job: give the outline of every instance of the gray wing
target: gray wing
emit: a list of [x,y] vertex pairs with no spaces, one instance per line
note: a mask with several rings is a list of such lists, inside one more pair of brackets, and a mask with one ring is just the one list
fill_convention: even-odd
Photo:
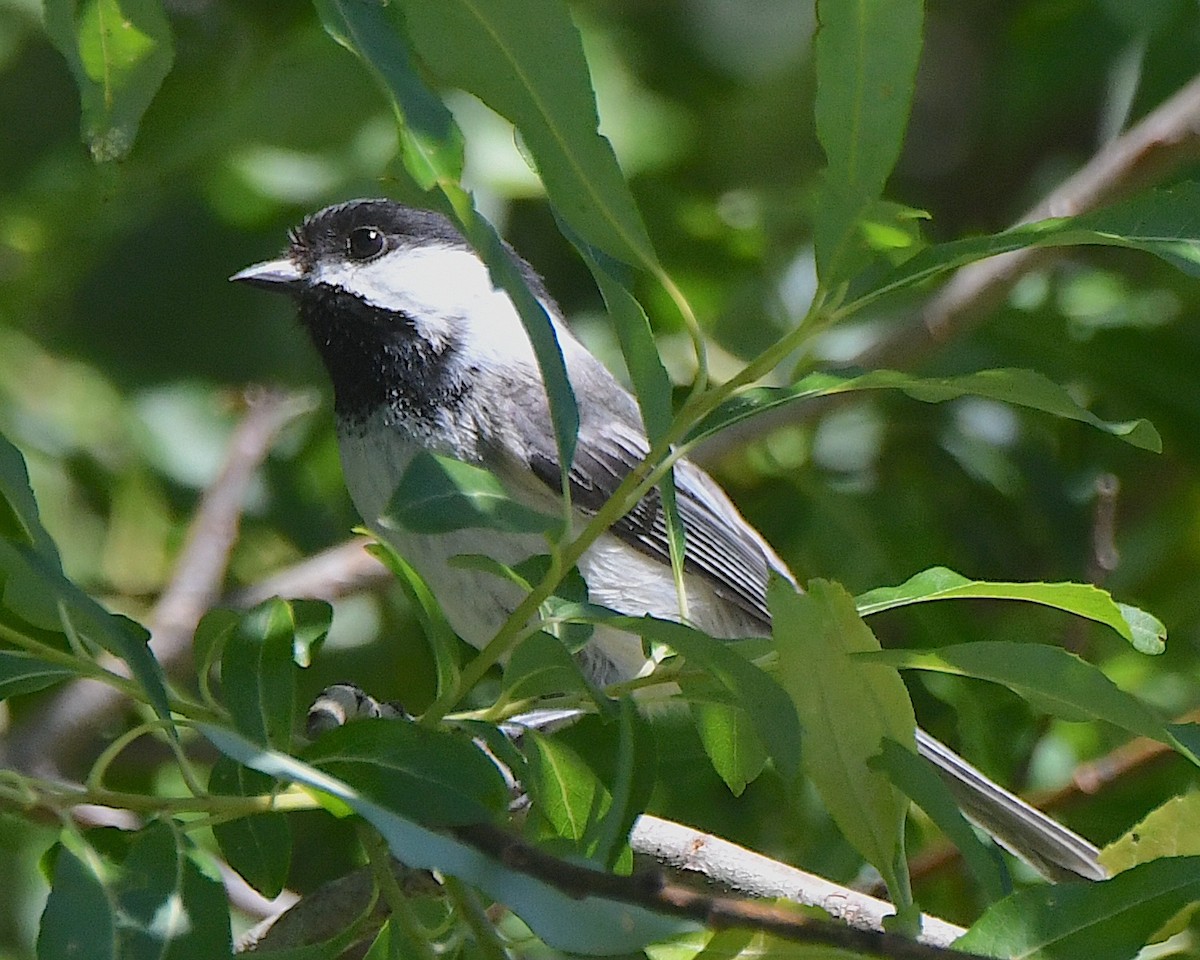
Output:
[[[720,596],[769,628],[770,617],[766,601],[766,586],[772,569],[787,577],[784,566],[738,512],[714,481],[688,461],[680,461],[675,468],[676,504],[685,536],[685,570],[702,578]],[[649,450],[642,435],[617,420],[596,431],[590,431],[588,442],[579,444],[569,476],[573,504],[584,512],[595,513]],[[644,554],[669,565],[670,559],[665,517],[658,489],[648,494],[610,528],[611,533]],[[530,470],[552,490],[560,489],[560,471],[556,456],[536,451],[529,456]]]

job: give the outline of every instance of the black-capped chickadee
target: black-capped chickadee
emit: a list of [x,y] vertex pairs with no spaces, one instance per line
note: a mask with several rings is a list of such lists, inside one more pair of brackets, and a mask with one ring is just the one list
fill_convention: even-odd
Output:
[[[326,207],[293,230],[284,257],[245,268],[230,279],[291,295],[333,382],[337,430],[346,482],[356,507],[369,526],[377,524],[413,455],[424,450],[487,467],[499,477],[511,495],[551,515],[562,485],[550,414],[539,366],[515,306],[456,228],[443,216],[375,198]],[[685,587],[690,621],[718,639],[770,635],[766,588],[772,571],[791,579],[785,565],[709,476],[684,458],[674,468],[677,501],[686,541]],[[598,508],[649,451],[636,402],[604,366],[574,338],[536,272],[512,252],[527,282],[550,316],[578,404],[580,423],[575,457],[569,473],[573,506],[583,515]],[[518,587],[500,578],[446,563],[458,554],[484,554],[511,565],[546,550],[541,537],[471,530],[427,537],[391,525],[378,531],[427,581],[457,633],[478,647],[487,643],[522,598]],[[1105,877],[1094,846],[1001,788],[932,737],[918,729],[919,750],[945,775],[968,816],[1049,876]],[[625,614],[678,618],[679,607],[664,521],[656,496],[648,496],[593,543],[578,562],[592,601]],[[635,677],[647,666],[640,638],[599,627],[582,655],[588,674],[599,683]]]

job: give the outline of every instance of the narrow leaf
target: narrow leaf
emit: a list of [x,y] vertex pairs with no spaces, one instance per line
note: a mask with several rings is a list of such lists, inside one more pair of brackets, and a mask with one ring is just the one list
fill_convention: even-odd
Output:
[[0,701],[21,694],[34,692],[64,681],[76,676],[77,671],[67,666],[50,663],[19,651],[0,651]]
[[1134,697],[1122,691],[1097,668],[1061,648],[1033,643],[1026,644],[987,641],[947,646],[935,651],[893,650],[859,653],[856,659],[888,664],[899,669],[918,669],[978,678],[1002,684],[1043,710],[1069,720],[1101,719],[1139,735],[1163,742],[1171,742],[1162,720],[1148,707]]
[[1154,617],[1136,608],[1114,602],[1107,592],[1091,584],[1071,583],[1004,583],[970,580],[945,567],[934,567],[917,574],[899,586],[874,589],[855,598],[859,615],[866,616],[909,604],[937,600],[974,598],[1018,600],[1056,608],[1109,626],[1142,653],[1159,654],[1165,649],[1165,626]]
[[788,403],[865,390],[897,389],[922,402],[938,403],[966,396],[976,396],[1037,410],[1090,425],[1143,449],[1161,453],[1161,438],[1149,421],[1106,422],[1085,409],[1064,389],[1038,373],[1021,369],[994,369],[956,377],[924,378],[896,371],[878,370],[855,376],[826,373],[811,374],[792,386],[783,388],[761,387],[748,390],[727,401],[692,429],[684,442],[689,446],[733,424]]
[[405,593],[421,627],[432,654],[436,668],[438,696],[457,687],[460,671],[457,653],[460,643],[433,594],[415,569],[386,543],[377,542],[367,546],[367,550],[391,570]]
[[407,44],[385,5],[351,0],[314,0],[322,24],[333,39],[362,59],[393,102],[399,123],[401,154],[407,171],[423,189],[430,190],[441,181],[457,182],[463,170],[463,138],[450,112],[439,98],[428,89],[414,70]]
[[169,26],[159,0],[47,0],[44,6],[44,22],[48,37],[67,61],[79,89],[82,108],[82,135],[95,160],[99,162],[123,159],[132,148],[141,119],[173,64],[173,47]]
[[802,739],[800,723],[796,710],[788,694],[775,679],[741,655],[726,641],[720,641],[683,624],[649,617],[612,616],[602,620],[608,625],[631,632],[669,647],[684,657],[688,665],[701,671],[707,681],[716,685],[728,696],[729,702],[741,705],[754,724],[754,729],[785,781],[793,780],[799,767]]
[[816,78],[815,131],[828,159],[814,221],[818,274],[826,285],[853,270],[855,239],[858,223],[881,195],[887,179],[898,158],[911,105],[921,45],[923,6],[921,0],[822,0],[817,4],[818,29],[815,41]]
[[62,571],[56,546],[41,522],[37,505],[30,483],[25,461],[19,450],[0,434],[0,537],[30,547],[53,569]]
[[968,238],[928,247],[895,268],[865,273],[852,284],[845,312],[853,312],[880,297],[943,276],[964,265],[985,258],[1030,247],[1085,245],[1110,245],[1142,250],[1160,257],[1190,275],[1200,275],[1200,182],[1189,181],[1169,187],[1150,190],[1122,203],[1074,218],[1055,218],[1022,225],[991,235]]
[[512,909],[548,946],[565,952],[592,953],[599,942],[614,954],[634,952],[649,943],[699,928],[696,923],[658,915],[641,908],[595,895],[580,899],[546,884],[454,837],[431,830],[394,809],[401,798],[392,793],[376,802],[338,779],[307,764],[277,752],[266,751],[228,731],[203,725],[202,732],[224,754],[277,778],[303,784],[340,800],[368,820],[386,839],[393,854],[413,869],[431,869],[455,876]]
[[486,4],[471,0],[401,0],[398,4],[417,53],[442,83],[469,91],[515,125],[534,160],[554,208],[587,243],[626,263],[653,263],[655,258],[642,223],[608,141],[598,133],[598,117],[579,34],[561,0],[492,0]]
[[982,840],[964,817],[945,783],[930,764],[916,754],[885,738],[882,751],[876,762],[879,769],[885,771],[894,784],[919,806],[958,848],[965,862],[989,899],[998,900],[1012,891],[1012,883],[1003,860],[994,844]]
[[125,662],[157,715],[168,724],[168,735],[174,736],[162,669],[148,646],[149,632],[127,617],[111,614],[64,576],[55,559],[51,560],[31,547],[8,540],[0,540],[0,606],[30,626],[62,635],[66,646],[65,637],[72,634],[84,637]]

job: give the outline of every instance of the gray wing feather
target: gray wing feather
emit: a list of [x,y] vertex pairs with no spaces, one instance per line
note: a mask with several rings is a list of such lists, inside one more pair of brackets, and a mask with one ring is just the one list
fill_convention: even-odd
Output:
[[[762,623],[768,632],[770,619],[766,601],[766,586],[772,569],[785,576],[783,565],[744,520],[712,480],[690,462],[680,460],[675,469],[676,505],[685,536],[685,571],[700,577],[719,595]],[[588,436],[588,443],[581,442],[568,477],[574,506],[589,514],[599,509],[629,472],[642,460],[649,449],[642,435],[616,420]],[[610,532],[635,549],[668,565],[670,560],[666,521],[658,489],[648,494],[610,528]],[[530,456],[529,466],[535,475],[555,491],[560,488],[560,472],[556,456],[537,451]]]

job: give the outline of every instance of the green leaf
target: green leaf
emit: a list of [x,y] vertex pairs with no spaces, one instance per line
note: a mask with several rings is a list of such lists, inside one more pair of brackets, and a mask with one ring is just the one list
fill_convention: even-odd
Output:
[[579,34],[561,0],[491,0],[487,4],[471,0],[398,0],[408,33],[422,60],[442,83],[469,91],[516,126],[537,167],[555,210],[586,242],[627,263],[655,263],[655,255],[609,142],[598,133],[598,117]]
[[1064,389],[1038,373],[1021,369],[994,369],[956,377],[926,378],[895,371],[876,370],[855,377],[822,372],[811,374],[792,386],[783,388],[761,387],[748,390],[725,402],[689,432],[684,444],[690,447],[701,440],[745,419],[788,403],[865,390],[898,389],[914,399],[929,403],[938,403],[966,396],[976,396],[1037,410],[1093,426],[1139,448],[1161,453],[1161,439],[1153,426],[1146,420],[1115,422],[1103,421],[1084,408]]
[[928,247],[895,268],[865,273],[852,284],[844,311],[850,313],[883,296],[944,276],[963,265],[989,257],[1030,247],[1085,245],[1110,245],[1146,251],[1161,258],[1191,275],[1200,275],[1200,183],[1191,180],[1169,187],[1150,190],[1122,203],[1073,218],[1054,218],[1021,225],[992,235],[973,237]]
[[[283,889],[291,862],[292,838],[287,817],[281,813],[268,812],[215,823],[212,829],[223,856],[230,866],[256,890],[268,898],[276,897]],[[226,757],[222,757],[214,764],[207,786],[211,793],[231,796],[248,797],[271,794],[279,786],[274,779],[260,772],[238,764]]]
[[1200,857],[1166,858],[1136,866],[1108,880],[1089,884],[1062,884],[1034,887],[1017,893],[990,907],[965,935],[951,945],[958,949],[996,957],[1019,958],[1035,957],[1059,960],[1119,960],[1134,957],[1150,937],[1180,910],[1200,897]]
[[310,666],[313,656],[327,638],[332,623],[333,611],[332,605],[326,601],[315,599],[292,599],[287,602],[291,609],[294,623],[293,640],[293,662],[302,669]]
[[[338,779],[307,764],[277,752],[264,750],[226,730],[201,724],[201,731],[222,753],[278,779],[299,783],[339,800],[367,819],[384,836],[393,854],[411,868],[437,870],[455,876],[512,909],[550,948],[577,953],[593,952],[599,943],[615,954],[633,952],[649,943],[699,928],[697,923],[662,916],[641,908],[594,895],[581,900],[546,884],[454,837],[429,829],[395,809],[406,798],[393,793],[374,801]],[[349,730],[372,722],[363,721],[339,729]]]
[[117,936],[117,907],[107,887],[108,879],[100,874],[104,866],[98,862],[99,858],[87,851],[81,857],[65,846],[57,852],[49,896],[42,914],[37,943],[38,960],[116,960],[120,957]]
[[50,663],[28,654],[18,651],[0,651],[0,701],[18,695],[38,691],[73,678],[77,675],[77,671],[67,666]]
[[[327,32],[339,43],[356,53],[368,66],[390,97],[398,120],[402,158],[408,172],[422,189],[441,191],[429,197],[429,203],[457,221],[465,236],[488,266],[493,282],[511,296],[533,345],[547,390],[561,464],[571,464],[578,425],[577,409],[562,357],[544,306],[535,298],[509,253],[492,227],[475,212],[470,196],[459,185],[463,164],[462,136],[448,110],[414,70],[399,4],[364,3],[359,0],[317,0],[317,8]],[[451,45],[451,56],[467,38],[455,37]]]
[[127,618],[110,614],[64,576],[56,546],[42,525],[22,454],[0,435],[0,619],[14,619],[13,628],[23,632],[30,627],[61,637],[61,649],[68,649],[67,635],[74,634],[96,643],[127,664],[157,715],[168,723],[169,736],[174,736],[162,670],[147,645],[150,636],[142,627]]
[[816,7],[819,25],[815,40],[817,82],[815,108],[816,132],[828,160],[814,217],[814,234],[819,277],[827,285],[853,271],[855,236],[859,222],[878,198],[899,155],[912,99],[921,44],[923,9],[922,0],[821,0]]
[[572,748],[558,740],[543,736],[532,730],[523,735],[524,751],[527,761],[526,779],[523,783],[533,800],[533,809],[550,829],[537,834],[541,840],[550,835],[572,841],[583,856],[594,856],[595,851],[580,842],[594,832],[594,825],[611,804],[611,795],[592,769]]
[[669,647],[684,657],[689,667],[694,668],[727,698],[727,702],[738,704],[746,711],[762,744],[774,761],[776,769],[787,782],[793,780],[799,768],[802,738],[799,719],[789,696],[776,680],[732,648],[728,641],[717,640],[686,625],[651,617],[605,616],[601,614],[596,621],[638,635]]
[[362,60],[392,100],[397,114],[402,159],[408,172],[422,189],[430,190],[440,181],[458,182],[463,170],[463,138],[452,115],[440,99],[428,89],[414,70],[409,49],[402,32],[397,29],[391,12],[386,5],[350,0],[313,0],[322,24],[331,37]]
[[47,36],[67,61],[79,89],[82,108],[82,135],[95,161],[102,162],[123,159],[132,148],[140,121],[172,66],[173,48],[169,25],[158,0],[48,0],[44,5],[44,20]]
[[35,497],[32,491],[24,458],[18,449],[0,434],[0,537],[30,547],[53,569],[61,571],[61,564],[56,546],[41,522]]
[[1181,796],[1173,797],[1153,810],[1122,836],[1104,848],[1099,858],[1104,867],[1115,874],[1139,864],[1161,858],[1185,856],[1200,857],[1200,832],[1195,828],[1200,821],[1200,792],[1192,790]]
[[527,731],[522,738],[527,767],[523,783],[533,799],[533,809],[551,830],[540,835],[570,840],[569,855],[583,856],[610,870],[628,851],[627,837],[635,820],[643,811],[653,786],[654,754],[653,737],[643,728],[634,703],[626,697],[618,713],[618,724],[604,724],[604,732],[617,734],[608,754],[615,759],[615,775],[606,783],[574,749],[558,739]]
[[881,754],[874,761],[875,765],[886,773],[894,784],[919,806],[959,849],[964,861],[990,900],[998,900],[1012,891],[1012,883],[1002,857],[993,843],[983,841],[962,814],[957,803],[945,783],[930,764],[919,756],[885,737]]
[[583,691],[593,698],[597,696],[585,679],[577,663],[559,639],[541,631],[535,631],[516,647],[505,667],[503,699],[508,702]]
[[885,737],[915,751],[915,718],[904,684],[894,669],[879,663],[867,666],[852,654],[880,650],[876,638],[855,612],[853,598],[838,584],[819,579],[811,581],[804,595],[784,580],[774,579],[767,590],[779,655],[779,680],[797,708],[802,728],[804,772],[816,787],[838,828],[863,856],[879,869],[901,908],[907,901],[907,876],[903,866],[903,827],[908,801],[885,776],[873,769],[869,761],[881,752]]
[[948,646],[935,651],[899,650],[859,653],[855,659],[888,665],[900,669],[918,669],[978,678],[1002,684],[1043,710],[1069,720],[1101,719],[1139,735],[1163,742],[1171,742],[1162,720],[1148,707],[1134,697],[1122,691],[1097,668],[1060,648],[1041,644],[986,641]]
[[1165,626],[1154,617],[1136,608],[1114,602],[1107,592],[1091,584],[1071,583],[1004,583],[970,580],[945,567],[934,567],[917,574],[899,586],[876,588],[855,598],[860,616],[867,616],[909,604],[937,600],[973,598],[1018,600],[1056,608],[1109,626],[1142,653],[1159,654],[1165,649]]
[[291,740],[293,718],[296,712],[294,651],[296,627],[292,606],[287,602],[274,597],[262,603],[244,615],[225,643],[221,660],[221,674],[223,697],[238,730],[257,742],[286,749]]
[[389,719],[364,719],[326,732],[304,752],[305,760],[327,773],[351,784],[364,795],[424,824],[434,826],[487,822],[508,809],[508,788],[496,766],[472,741],[453,733]]
[[415,569],[385,542],[375,542],[367,546],[367,551],[391,570],[404,591],[421,627],[434,659],[437,678],[437,691],[439,696],[452,689],[457,689],[460,668],[457,653],[461,643],[450,626],[437,600]]
[[737,704],[706,702],[695,683],[681,676],[680,686],[688,702],[693,721],[705,751],[715,770],[735,796],[740,796],[748,785],[760,775],[769,758],[749,713]]
[[0,539],[0,610],[14,615],[22,623],[14,629],[31,627],[60,635],[63,639],[62,648],[67,649],[66,636],[78,636],[97,644],[126,663],[156,714],[167,723],[168,736],[174,736],[162,669],[148,646],[149,633],[138,624],[122,616],[111,614],[83,592],[64,576],[56,561],[25,545]]
[[523,533],[548,533],[562,526],[560,519],[544,515],[511,498],[496,477],[489,470],[446,457],[422,451],[412,459],[379,522],[385,527],[398,525],[417,533],[438,534],[469,528],[481,528]]
[[43,916],[37,951],[42,960],[119,958],[123,960],[187,960],[198,957],[231,957],[232,949],[228,904],[217,870],[181,831],[166,823],[156,823],[136,833],[121,861],[115,862],[65,832],[55,863],[54,885]]

